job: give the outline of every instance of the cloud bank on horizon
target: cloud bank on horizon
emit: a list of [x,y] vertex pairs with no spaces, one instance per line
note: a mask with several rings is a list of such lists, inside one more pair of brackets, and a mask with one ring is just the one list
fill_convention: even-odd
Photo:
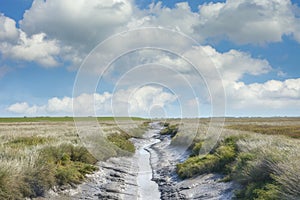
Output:
[[[113,115],[115,110],[121,110],[120,115],[127,115],[149,117],[152,109],[161,108],[165,117],[177,117],[183,114],[180,109],[185,108],[184,117],[211,116],[211,95],[218,99],[218,94],[211,94],[205,87],[205,80],[199,83],[195,74],[187,62],[181,57],[162,52],[146,49],[135,51],[121,57],[113,63],[107,73],[103,75],[96,64],[89,67],[87,72],[97,77],[103,76],[103,83],[91,93],[84,92],[72,97],[72,89],[75,78],[81,64],[95,46],[107,38],[118,33],[145,27],[160,27],[180,32],[194,39],[200,44],[191,47],[185,40],[181,40],[172,35],[157,37],[145,34],[132,37],[128,41],[115,44],[107,49],[107,55],[119,48],[140,43],[146,39],[166,45],[180,44],[182,56],[197,60],[196,64],[204,69],[214,67],[220,72],[226,97],[226,115],[233,116],[300,116],[300,59],[297,55],[300,49],[300,8],[296,2],[288,0],[234,0],[207,2],[197,5],[188,2],[170,3],[170,1],[157,1],[142,4],[132,0],[79,0],[75,1],[61,0],[33,0],[30,8],[17,11],[23,12],[21,20],[2,8],[0,16],[0,116],[73,115],[73,102],[81,106],[74,108],[82,115]],[[171,91],[164,85],[151,84],[134,87],[134,82],[146,76],[154,77],[171,83]],[[181,83],[179,75],[189,80],[189,84],[202,92],[193,96]],[[163,70],[151,71],[151,64],[155,63],[163,68],[167,66],[178,73],[166,75]],[[135,67],[141,65],[148,67],[149,71],[139,70]],[[130,80],[123,75],[134,69]],[[208,69],[207,77],[214,76]],[[106,55],[101,54],[99,58],[105,59]],[[199,105],[200,112],[194,112]],[[208,64],[207,57],[213,65]]]

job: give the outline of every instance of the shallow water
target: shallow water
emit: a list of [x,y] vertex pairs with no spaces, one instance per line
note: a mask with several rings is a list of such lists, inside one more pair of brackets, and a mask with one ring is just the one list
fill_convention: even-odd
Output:
[[150,125],[154,128],[149,130],[144,134],[144,136],[146,143],[141,147],[137,153],[138,160],[138,174],[137,178],[138,192],[138,199],[145,200],[159,200],[161,195],[159,190],[158,185],[156,182],[152,181],[153,175],[153,170],[151,164],[151,157],[150,152],[145,149],[149,148],[152,145],[156,143],[160,142],[160,140],[151,138],[156,134],[158,134],[161,128],[158,123],[154,123]]
[[153,176],[152,173],[152,169],[150,163],[150,154],[144,148],[146,147],[142,148],[138,151],[139,156],[138,157],[138,164],[139,170],[137,178],[138,192],[138,199],[145,200],[156,200],[160,199],[160,193],[158,188],[158,184],[151,180]]

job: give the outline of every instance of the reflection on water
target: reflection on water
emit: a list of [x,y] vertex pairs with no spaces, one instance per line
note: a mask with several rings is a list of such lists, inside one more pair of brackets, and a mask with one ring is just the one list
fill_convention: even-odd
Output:
[[[145,146],[141,147],[137,153],[138,155],[138,164],[139,170],[137,179],[138,191],[138,199],[145,200],[159,200],[160,198],[160,192],[159,192],[157,183],[151,180],[153,175],[151,166],[150,161],[150,153],[144,149],[146,148],[153,144],[158,142],[160,140],[149,140],[152,142],[150,143],[145,144]],[[149,130],[145,135],[145,137],[150,138],[153,134],[157,133],[160,129],[156,129],[152,130]]]

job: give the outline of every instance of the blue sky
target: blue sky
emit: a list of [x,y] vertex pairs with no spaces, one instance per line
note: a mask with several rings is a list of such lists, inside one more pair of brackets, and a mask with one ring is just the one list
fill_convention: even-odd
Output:
[[[169,117],[178,117],[211,116],[213,108],[219,107],[211,103],[215,99],[222,99],[225,106],[219,113],[229,116],[300,116],[300,9],[299,2],[295,0],[276,0],[208,1],[191,1],[115,0],[80,0],[73,2],[65,0],[12,0],[0,2],[0,116],[58,116],[73,115],[72,104],[73,100],[79,107],[75,113],[79,115],[114,115],[114,110],[118,110],[118,115],[135,115],[147,117],[158,107]],[[204,70],[204,62],[207,57],[214,63],[209,67],[219,70],[223,90],[218,92],[204,84],[206,80],[211,78],[209,74],[201,78],[193,76],[192,68],[181,59],[164,52],[143,50],[123,56],[112,64],[107,72],[103,73],[102,66],[95,68],[85,63],[102,63],[98,60],[92,60],[90,53],[99,43],[119,32],[145,28],[146,27],[159,27],[180,32],[196,40],[197,46],[193,46],[176,39],[176,34],[169,37],[151,35],[154,44],[160,43],[171,47],[175,41],[181,45],[183,56],[194,59],[199,71]],[[102,59],[108,59],[110,54],[124,47],[129,49],[137,43],[143,43],[147,32],[139,32],[140,36],[128,36],[128,40],[112,45],[106,53],[101,52]],[[102,80],[96,85],[86,86],[87,91],[76,92],[76,77],[81,77],[83,72],[87,84],[95,80]],[[151,67],[144,66],[139,73],[135,66],[151,64],[160,63],[162,67],[156,72],[150,72]],[[177,75],[163,75],[166,66],[176,71]],[[178,74],[191,82],[186,85],[177,80]],[[148,84],[142,85],[139,79],[149,80]],[[195,91],[197,95],[188,92],[187,85]],[[148,76],[158,77],[152,84]],[[206,58],[199,57],[202,51],[205,52]],[[217,95],[224,92],[224,97]],[[164,84],[158,83],[162,79]],[[90,88],[95,88],[92,93]]]

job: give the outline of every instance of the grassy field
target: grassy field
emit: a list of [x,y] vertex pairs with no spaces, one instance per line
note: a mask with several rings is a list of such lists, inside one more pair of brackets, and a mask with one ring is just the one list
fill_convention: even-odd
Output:
[[[191,154],[189,158],[183,162],[177,165],[177,173],[183,179],[207,173],[221,173],[226,175],[223,181],[234,181],[240,184],[241,188],[236,191],[236,199],[253,200],[263,200],[300,199],[300,141],[298,136],[300,123],[300,118],[226,118],[225,128],[220,136],[218,141],[207,154],[199,154],[199,151],[204,143],[204,138],[208,137],[205,133],[208,129],[208,119],[202,120],[167,120],[171,125],[180,124],[178,132],[172,140],[172,145],[187,145],[179,141],[192,141],[190,146]],[[192,127],[198,127],[196,134],[190,134],[195,129]],[[195,138],[188,138],[192,135]],[[218,126],[218,123],[212,126]]]
[[[19,117],[17,118],[0,118],[0,123],[19,122],[73,122],[75,118],[75,120],[83,121],[87,121],[94,120],[95,118],[95,117],[75,117],[77,118],[69,117]],[[137,117],[131,117],[133,118],[125,117],[96,117],[96,119],[99,121],[105,121],[124,120],[126,121],[131,120],[137,121],[140,120],[145,120],[145,119]]]
[[[300,143],[299,136],[300,118],[226,118],[224,128],[220,136],[217,132],[222,130],[219,123],[210,124],[210,119],[187,119],[179,120],[171,119],[164,123],[165,128],[162,130],[162,134],[169,134],[173,137],[171,144],[177,146],[183,145],[188,146],[191,154],[187,160],[177,165],[177,174],[184,179],[206,173],[221,173],[226,175],[223,181],[234,181],[240,184],[241,188],[236,192],[237,199],[258,200],[300,199]],[[42,196],[51,188],[72,187],[84,180],[86,175],[97,170],[96,162],[114,156],[131,155],[135,150],[133,144],[128,140],[132,137],[140,137],[147,128],[148,122],[140,118],[136,118],[132,121],[127,118],[117,118],[118,125],[113,118],[98,118],[102,134],[98,136],[98,129],[90,122],[92,118],[79,118],[82,123],[80,138],[72,118],[66,117],[58,118],[38,117],[36,118],[0,118],[0,199],[23,199],[28,196],[32,198]],[[217,143],[204,155],[199,155],[199,151],[205,146],[204,140],[210,137],[217,137]],[[97,151],[87,150],[81,139],[86,135],[93,141]],[[206,134],[210,127],[212,135]]]
[[300,125],[277,125],[259,124],[237,124],[233,125],[230,125],[225,128],[246,131],[264,134],[273,135],[283,135],[288,136],[294,138],[300,138]]
[[[85,179],[86,174],[92,173],[97,169],[96,162],[102,159],[106,159],[112,156],[130,155],[135,150],[133,145],[128,139],[141,136],[148,125],[141,118],[135,118],[134,124],[126,118],[118,118],[122,124],[122,129],[115,123],[114,118],[98,118],[101,130],[105,134],[99,135],[95,134],[91,139],[99,143],[97,154],[92,154],[84,146],[78,135],[72,118],[67,117],[59,118],[40,117],[36,118],[0,118],[0,199],[6,199],[10,200],[21,199],[28,197],[32,198],[42,196],[51,188],[72,187],[81,182]],[[88,133],[90,129],[95,128],[90,126],[88,117],[81,120],[86,122],[85,131]],[[136,123],[140,126],[135,127]]]

